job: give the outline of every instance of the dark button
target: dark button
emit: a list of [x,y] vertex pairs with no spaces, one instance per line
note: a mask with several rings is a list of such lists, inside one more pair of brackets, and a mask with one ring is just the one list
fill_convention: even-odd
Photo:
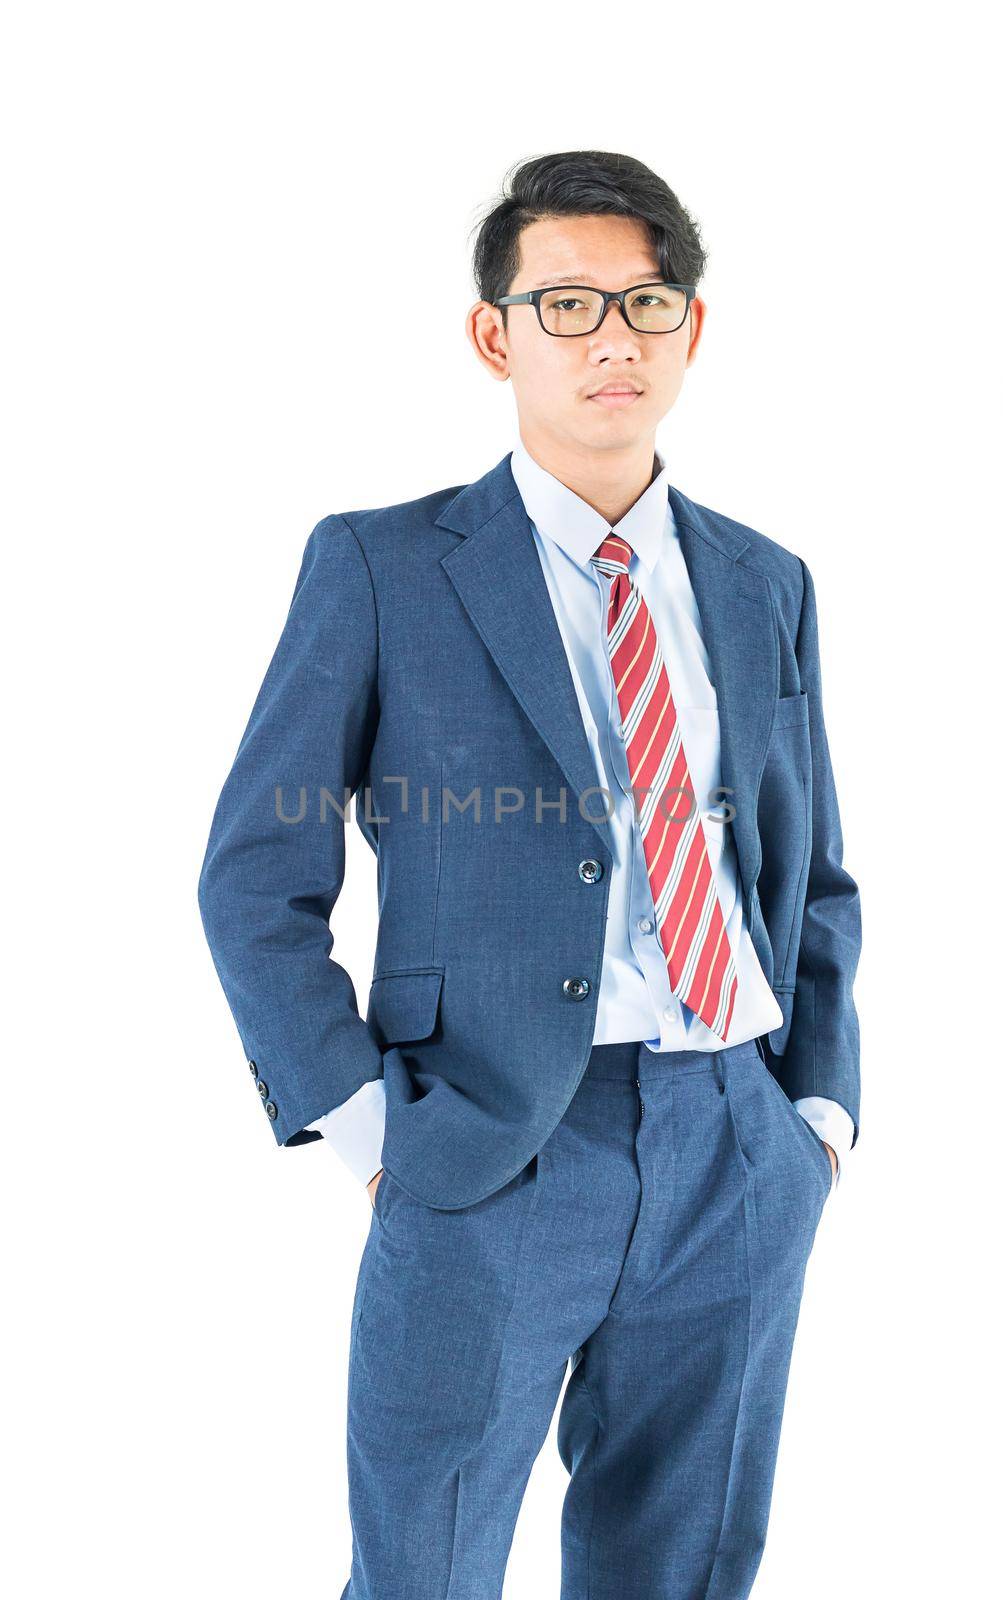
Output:
[[601,863],[593,859],[587,859],[579,863],[578,872],[583,881],[590,884],[598,881],[602,877],[603,868]]
[[563,981],[563,992],[574,1000],[584,999],[590,992],[590,984],[586,978],[570,978]]
[[249,1060],[248,1065],[251,1072],[257,1078],[257,1068],[255,1060]]
[[268,1096],[268,1088],[267,1084],[264,1080],[259,1078],[257,1081],[257,1086],[259,1094],[263,1100],[266,1100]]
[[265,1103],[265,1109],[267,1114],[271,1120],[276,1120],[278,1116],[278,1109],[276,1105],[273,1101],[270,1100]]

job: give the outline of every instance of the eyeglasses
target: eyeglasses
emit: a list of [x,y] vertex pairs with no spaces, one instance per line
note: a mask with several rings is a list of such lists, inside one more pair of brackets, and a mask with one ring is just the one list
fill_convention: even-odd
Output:
[[696,290],[696,285],[673,284],[659,281],[632,286],[621,291],[608,291],[583,285],[561,285],[505,296],[491,303],[498,307],[521,304],[534,304],[540,325],[546,333],[555,336],[579,336],[593,332],[599,327],[611,302],[618,302],[623,316],[631,328],[641,333],[671,333],[683,325]]

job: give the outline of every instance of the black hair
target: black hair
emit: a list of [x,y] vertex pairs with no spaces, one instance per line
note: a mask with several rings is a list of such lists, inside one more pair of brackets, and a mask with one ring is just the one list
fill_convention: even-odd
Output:
[[[501,193],[476,225],[478,231],[473,251],[472,270],[479,298],[492,302],[507,293],[520,267],[519,236],[530,222],[549,216],[619,215],[635,218],[646,226],[664,281],[697,284],[706,268],[707,255],[697,223],[664,180],[638,159],[627,155],[602,151],[571,151],[540,156],[520,162],[506,174]],[[503,325],[507,328],[507,307],[502,308]]]

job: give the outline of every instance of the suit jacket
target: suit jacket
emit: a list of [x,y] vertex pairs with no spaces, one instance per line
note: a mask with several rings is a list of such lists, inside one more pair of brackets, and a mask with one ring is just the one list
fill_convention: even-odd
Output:
[[[430,1205],[457,1209],[486,1196],[519,1172],[555,1128],[580,1081],[592,1046],[612,859],[596,777],[565,652],[509,454],[477,481],[394,506],[328,516],[308,539],[288,618],[217,806],[198,889],[206,936],[278,1143],[306,1142],[308,1124],[379,1075],[387,1090],[383,1166],[411,1194]],[[721,783],[730,806],[748,930],[784,1018],[763,1041],[767,1064],[791,1099],[818,1094],[842,1103],[859,1129],[859,1036],[852,987],[861,941],[858,887],[842,865],[842,834],[823,718],[815,594],[807,566],[775,541],[668,489],[700,617],[720,709]],[[379,926],[365,1021],[348,972],[332,959],[329,920],[344,879],[343,817],[351,795],[354,819],[377,856]]]

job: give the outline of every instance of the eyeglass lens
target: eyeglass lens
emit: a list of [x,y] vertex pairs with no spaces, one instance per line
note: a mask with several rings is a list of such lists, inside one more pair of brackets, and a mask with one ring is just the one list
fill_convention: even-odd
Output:
[[[557,335],[573,335],[592,331],[599,323],[603,305],[602,296],[594,290],[565,287],[550,288],[540,298],[540,316],[547,331]],[[639,332],[670,332],[679,327],[685,318],[687,306],[686,295],[683,290],[661,283],[637,287],[626,296],[627,321]]]

